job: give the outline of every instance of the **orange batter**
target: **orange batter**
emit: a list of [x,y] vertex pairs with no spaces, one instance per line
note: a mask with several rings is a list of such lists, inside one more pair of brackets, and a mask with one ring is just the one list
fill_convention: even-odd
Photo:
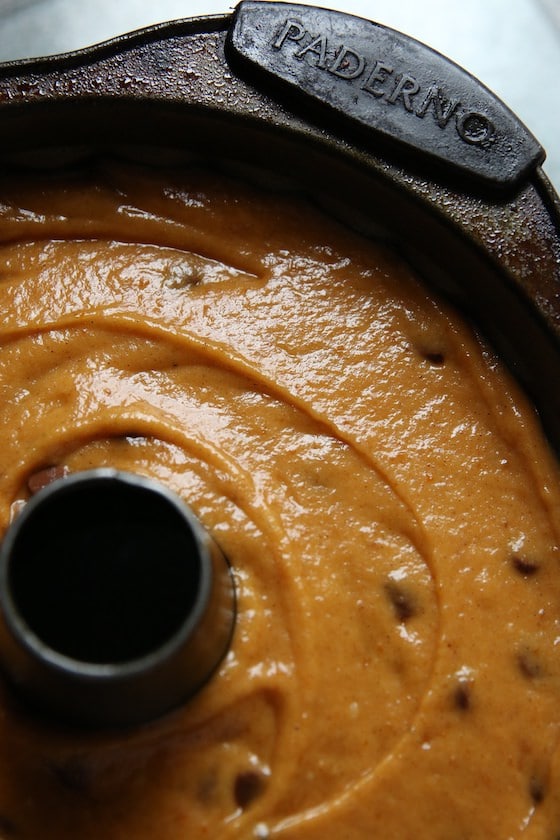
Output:
[[184,709],[137,732],[93,736],[52,729],[27,717],[3,688],[0,711],[0,837],[38,840],[175,840],[277,838],[283,840],[502,840],[560,837],[560,484],[557,469],[532,410],[489,350],[457,316],[429,294],[396,255],[345,230],[294,196],[269,194],[202,170],[165,173],[124,166],[100,166],[90,172],[3,180],[0,201],[0,529],[47,476],[107,465],[155,477],[186,498],[234,566],[240,611],[231,651],[211,683]]

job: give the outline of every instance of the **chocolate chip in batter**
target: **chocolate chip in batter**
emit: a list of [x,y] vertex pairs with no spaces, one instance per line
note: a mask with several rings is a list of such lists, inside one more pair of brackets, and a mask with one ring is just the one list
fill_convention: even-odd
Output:
[[523,648],[517,652],[517,665],[522,675],[527,679],[531,680],[541,678],[544,674],[544,670],[537,654],[532,648]]
[[66,477],[69,472],[68,468],[64,465],[55,465],[40,470],[30,476],[27,482],[29,492],[33,495],[54,481]]
[[543,800],[545,796],[545,786],[541,779],[533,776],[530,780],[529,785],[529,790],[530,796],[532,800],[535,805],[539,805]]
[[453,692],[453,703],[456,708],[461,711],[467,711],[471,708],[472,698],[472,692],[470,683],[466,680],[459,680],[457,683]]
[[236,803],[241,809],[245,809],[257,798],[262,794],[265,784],[263,776],[259,773],[252,770],[238,773],[234,783],[234,798]]
[[418,611],[413,595],[402,586],[393,581],[389,581],[385,586],[385,591],[393,607],[398,621],[403,623],[415,615]]
[[511,559],[511,563],[513,567],[518,573],[524,577],[530,577],[537,573],[539,569],[539,564],[533,560],[523,556],[514,555]]
[[434,366],[442,366],[445,362],[445,356],[442,352],[434,351],[424,351],[422,354],[424,359]]

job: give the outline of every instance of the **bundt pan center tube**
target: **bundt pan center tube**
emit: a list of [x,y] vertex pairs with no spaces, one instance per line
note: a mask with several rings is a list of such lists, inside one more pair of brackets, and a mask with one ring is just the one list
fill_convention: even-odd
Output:
[[0,548],[0,601],[3,620],[0,630],[0,649],[4,669],[20,697],[38,712],[56,721],[88,727],[123,727],[151,721],[190,699],[209,679],[227,651],[233,629],[235,609],[233,580],[223,555],[181,499],[157,482],[104,467],[74,474],[48,484],[30,500],[9,529]]

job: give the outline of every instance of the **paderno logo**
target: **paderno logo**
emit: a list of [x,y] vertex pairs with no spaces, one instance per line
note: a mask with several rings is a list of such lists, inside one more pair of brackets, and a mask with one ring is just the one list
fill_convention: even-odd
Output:
[[451,123],[462,141],[474,145],[487,146],[495,140],[496,129],[489,115],[466,109],[458,97],[449,97],[436,82],[425,89],[416,77],[385,57],[377,58],[363,54],[351,46],[333,43],[325,34],[310,33],[299,19],[288,18],[282,23],[279,33],[272,38],[271,45],[275,50],[283,50],[295,60],[300,61],[306,60],[317,68],[345,81],[354,83],[357,89],[389,105],[400,107],[419,118],[424,118],[428,113],[432,116],[437,127],[443,130]]
[[[375,150],[382,138],[385,151],[398,153],[404,149],[451,166],[463,176],[473,176],[497,188],[513,187],[545,158],[542,148],[515,116],[493,93],[460,67],[420,42],[374,22],[326,9],[290,3],[244,0],[236,8],[231,29],[228,34],[226,54],[238,74],[248,73],[252,88],[261,86],[269,97],[283,97],[284,107],[298,107],[301,115],[302,96],[322,103],[338,116],[328,124],[331,131],[344,133],[348,121],[366,129],[359,142]],[[308,116],[317,122],[322,116],[316,110]]]

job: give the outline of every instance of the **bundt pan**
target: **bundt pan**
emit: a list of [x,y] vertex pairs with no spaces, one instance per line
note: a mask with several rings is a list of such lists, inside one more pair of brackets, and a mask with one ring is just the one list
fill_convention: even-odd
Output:
[[283,188],[297,188],[354,229],[392,243],[423,276],[473,320],[500,353],[536,405],[553,446],[560,449],[560,392],[556,385],[560,369],[560,202],[540,168],[545,154],[533,136],[487,88],[450,61],[409,37],[363,19],[303,5],[245,0],[229,15],[177,21],[136,32],[85,50],[44,59],[3,64],[0,68],[0,166],[5,170],[63,167],[102,153],[151,162],[201,159]]

